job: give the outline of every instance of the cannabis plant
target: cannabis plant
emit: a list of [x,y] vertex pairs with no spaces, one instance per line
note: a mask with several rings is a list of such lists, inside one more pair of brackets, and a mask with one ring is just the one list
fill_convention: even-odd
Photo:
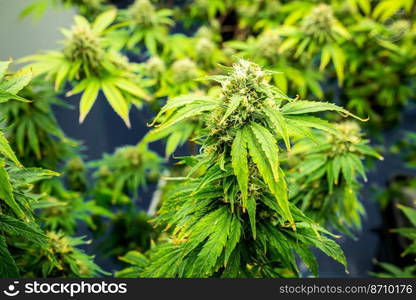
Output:
[[120,20],[128,25],[128,29],[125,33],[126,43],[127,47],[131,49],[143,43],[149,52],[154,55],[160,52],[160,45],[163,45],[164,40],[167,38],[169,27],[174,24],[172,18],[171,20],[172,11],[168,9],[157,9],[150,0],[135,0],[127,9],[122,11],[120,15]]
[[[401,256],[410,256],[414,257],[416,254],[416,209],[409,207],[408,207],[399,204],[399,208],[408,219],[411,227],[405,227],[394,229],[392,231],[406,238],[409,242],[407,246],[404,250]],[[416,260],[414,263],[407,266],[403,268],[400,268],[392,264],[379,262],[378,264],[385,272],[375,273],[372,274],[378,277],[385,277],[390,278],[394,277],[399,278],[414,278],[416,274]]]
[[[348,31],[335,16],[331,6],[324,4],[320,4],[315,7],[298,22],[296,27],[289,27],[281,29],[287,37],[282,43],[279,49],[280,53],[296,47],[294,54],[295,57],[303,56],[303,59],[311,59],[312,55],[320,53],[320,69],[322,70],[332,61],[336,72],[339,83],[341,86],[345,77],[344,70],[346,63],[346,56],[342,49],[339,45],[345,41],[351,39],[351,35]],[[286,20],[286,24],[294,22],[294,15],[289,15]]]
[[[364,140],[357,122],[347,121],[335,125],[335,130],[316,136],[316,140],[305,139],[297,142],[288,156],[289,165],[292,169],[289,178],[291,188],[291,197],[294,203],[298,203],[300,208],[322,225],[332,226],[343,232],[349,232],[349,228],[354,227],[361,228],[360,215],[364,214],[364,208],[357,197],[360,184],[357,176],[361,176],[363,180],[367,180],[364,166],[361,160],[366,157],[375,157],[379,159],[384,159],[367,144],[368,140]],[[324,122],[321,126],[328,126]]]
[[74,154],[78,143],[68,138],[59,127],[52,113],[52,104],[63,105],[61,101],[55,97],[54,93],[49,87],[44,85],[40,80],[34,80],[30,85],[25,87],[20,93],[25,99],[31,99],[31,102],[27,103],[16,101],[11,101],[0,106],[0,111],[2,114],[5,126],[7,126],[6,133],[13,148],[16,149],[18,158],[25,166],[40,167],[56,170],[60,163]]
[[108,102],[117,114],[122,118],[126,125],[130,127],[129,108],[132,103],[140,107],[143,98],[149,99],[146,93],[138,83],[138,77],[135,73],[135,66],[128,62],[127,58],[112,48],[112,38],[107,34],[113,30],[109,26],[115,21],[117,10],[108,10],[97,17],[91,25],[83,16],[75,16],[73,30],[62,30],[65,36],[64,47],[61,51],[50,51],[43,54],[30,56],[22,60],[32,62],[31,66],[37,76],[43,75],[54,80],[55,88],[58,92],[67,81],[74,86],[66,95],[71,95],[83,92],[80,102],[80,116],[79,121],[83,122],[96,100],[101,89]]
[[[82,250],[77,247],[86,243],[82,237],[75,238],[67,236],[60,232],[48,231],[46,234],[48,241],[47,245],[42,247],[30,244],[17,244],[17,262],[18,262],[24,277],[72,277],[79,278],[85,277],[89,278],[108,274],[93,262],[93,256],[89,256]],[[21,249],[27,249],[22,256],[18,253]]]
[[118,149],[111,155],[105,154],[102,160],[90,163],[90,166],[95,168],[94,177],[96,178],[95,197],[104,207],[112,204],[125,204],[137,199],[139,188],[145,186],[148,181],[153,181],[157,178],[161,168],[162,159],[156,153],[150,150],[143,144],[139,144],[135,146],[125,146]]
[[240,41],[236,40],[228,42],[227,46],[237,50],[236,56],[241,57],[249,58],[249,59],[276,72],[273,76],[273,81],[282,91],[287,92],[290,90],[296,90],[300,96],[305,97],[310,91],[319,98],[323,98],[323,91],[319,82],[323,78],[310,66],[299,66],[295,61],[290,61],[285,53],[280,53],[279,49],[282,44],[282,35],[280,31],[276,29],[267,29],[256,37],[251,36],[245,41]]
[[[19,270],[10,250],[11,246],[16,239],[20,239],[31,242],[40,246],[47,244],[47,238],[36,223],[33,214],[32,204],[38,200],[39,196],[31,192],[33,183],[46,177],[57,175],[53,172],[37,169],[24,169],[3,134],[2,130],[0,130],[0,255],[1,259],[0,272],[0,277],[19,277]],[[30,72],[22,70],[14,74],[6,72],[10,62],[0,62],[0,106],[9,100],[13,100],[28,101],[16,94],[29,83],[31,76]]]
[[[170,99],[155,118],[154,124],[168,111],[170,115],[156,126],[156,131],[162,132],[191,117],[197,116],[205,122],[198,138],[202,154],[184,159],[194,167],[182,185],[164,201],[155,222],[172,230],[171,241],[155,246],[149,253],[150,262],[140,275],[146,277],[208,277],[212,276],[235,277],[247,276],[254,277],[298,276],[299,272],[295,257],[296,252],[313,273],[317,275],[317,263],[309,247],[316,247],[341,263],[346,264],[342,251],[334,241],[326,236],[330,233],[306,216],[289,201],[286,175],[281,166],[279,153],[286,153],[279,141],[283,141],[287,150],[291,148],[290,136],[310,136],[309,127],[327,130],[336,130],[333,125],[319,126],[326,121],[308,116],[308,114],[324,111],[335,111],[350,116],[348,111],[331,103],[307,101],[289,98],[277,88],[268,84],[267,79],[271,72],[263,70],[257,65],[241,59],[226,75],[211,76],[210,78],[221,83],[222,88],[217,97],[191,95]],[[304,120],[303,124],[296,123]]]

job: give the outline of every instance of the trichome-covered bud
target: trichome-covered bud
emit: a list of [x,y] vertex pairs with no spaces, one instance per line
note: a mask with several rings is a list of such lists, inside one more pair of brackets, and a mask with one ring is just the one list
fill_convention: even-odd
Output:
[[194,79],[198,76],[197,66],[195,62],[188,58],[184,58],[174,62],[171,67],[172,73],[172,75],[174,82],[179,84],[182,83],[187,82]]
[[148,0],[137,0],[128,8],[128,12],[129,18],[134,24],[143,26],[145,27],[150,25],[153,23],[153,19],[156,12],[156,10],[152,3]]
[[333,155],[349,152],[354,152],[354,145],[359,144],[362,140],[362,135],[363,135],[359,126],[356,122],[352,121],[346,121],[335,125],[336,129],[337,129],[338,133],[337,135],[332,134],[328,136],[328,140],[332,145],[331,151]]
[[64,48],[63,52],[65,57],[72,62],[76,62],[80,61],[85,67],[84,70],[86,69],[93,72],[98,71],[101,67],[101,63],[105,54],[102,48],[100,37],[93,32],[89,23],[82,17],[76,16],[76,24],[72,27],[72,31],[67,34],[68,39],[64,43]]
[[303,21],[301,28],[304,34],[313,38],[317,42],[322,43],[333,38],[333,34],[332,30],[335,19],[332,8],[325,4],[320,4],[311,11],[309,15],[307,15]]
[[272,30],[269,30],[265,31],[258,37],[256,47],[256,54],[265,58],[272,61],[276,59],[278,57],[279,53],[279,48],[281,44],[281,39],[279,35],[276,31]]
[[215,44],[209,39],[204,37],[199,39],[198,40],[195,46],[196,54],[198,58],[203,59],[210,56],[215,48]]
[[141,162],[142,160],[139,148],[134,146],[127,146],[117,150],[115,155],[128,162],[128,165],[133,166],[138,166]]
[[80,157],[76,157],[70,160],[69,160],[66,166],[67,171],[70,172],[83,172],[85,169],[85,165],[81,158]]
[[146,63],[146,70],[148,75],[154,78],[157,78],[166,71],[166,67],[164,62],[161,58],[157,56],[152,56]]

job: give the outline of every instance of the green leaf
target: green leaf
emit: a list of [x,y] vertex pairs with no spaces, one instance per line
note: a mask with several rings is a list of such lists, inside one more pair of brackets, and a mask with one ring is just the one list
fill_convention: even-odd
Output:
[[384,160],[384,158],[379,154],[371,147],[367,145],[363,144],[359,144],[355,145],[355,147],[357,150],[359,152],[364,155],[372,156],[380,160]]
[[346,60],[345,54],[344,53],[342,49],[336,44],[331,44],[330,51],[335,70],[338,78],[339,85],[342,86],[344,78],[344,68]]
[[187,119],[195,117],[206,111],[209,111],[214,109],[217,108],[217,104],[195,103],[194,104],[190,104],[183,107],[179,109],[169,117],[169,119],[159,125],[157,125],[155,130],[156,132],[160,130],[162,130],[180,122]]
[[239,185],[242,198],[242,203],[244,208],[247,208],[248,184],[248,173],[247,150],[247,145],[244,139],[243,132],[242,130],[238,130],[235,137],[232,145],[231,154],[231,162],[234,174],[237,178],[237,181]]
[[71,68],[71,64],[68,62],[64,61],[60,66],[56,74],[55,81],[54,85],[55,91],[59,91],[61,89],[63,82],[67,79],[68,75],[69,72]]
[[131,126],[129,118],[129,107],[125,99],[120,91],[117,87],[112,84],[105,81],[103,81],[102,83],[101,81],[101,86],[105,96],[106,96],[107,100],[116,113],[122,118],[126,125],[126,126],[130,128]]
[[250,155],[252,158],[258,169],[260,174],[269,188],[271,192],[275,197],[282,211],[282,216],[286,218],[293,226],[294,222],[292,215],[289,208],[289,203],[287,195],[287,188],[283,172],[279,168],[279,179],[277,183],[274,179],[270,164],[261,147],[258,143],[255,136],[249,128],[244,128],[243,130],[245,139],[247,143]]
[[0,215],[0,230],[8,234],[9,235],[13,235],[17,237],[26,239],[35,243],[39,245],[45,245],[49,239],[42,232],[38,226],[34,223],[27,223],[21,220],[13,218],[7,215]]
[[26,86],[29,84],[32,78],[32,73],[30,69],[26,68],[27,69],[22,69],[15,73],[4,81],[0,83],[0,89],[4,90],[13,94],[17,94],[19,92]]
[[308,268],[313,274],[316,278],[318,275],[318,264],[317,260],[315,256],[308,246],[304,245],[300,243],[296,243],[295,251],[299,256]]
[[119,258],[120,260],[136,266],[144,267],[145,266],[149,263],[149,260],[141,253],[137,251],[129,251],[128,253],[123,256]]
[[333,176],[335,185],[336,184],[338,184],[339,180],[339,176],[342,165],[341,164],[341,157],[342,156],[338,155],[334,157],[331,163],[332,164]]
[[253,197],[249,197],[248,200],[247,210],[248,212],[250,224],[253,236],[253,239],[256,239],[256,201]]
[[340,161],[341,165],[342,173],[347,183],[347,184],[351,186],[355,180],[355,172],[352,166],[353,163],[348,155],[340,155]]
[[17,100],[23,102],[30,102],[30,101],[24,98],[9,92],[4,90],[0,89],[0,103],[9,101],[10,100]]
[[15,278],[19,277],[19,271],[14,260],[9,251],[7,248],[7,243],[6,245],[5,239],[1,234],[0,236],[0,262],[1,260],[0,267],[0,277],[3,278]]
[[234,95],[232,96],[231,97],[230,102],[224,115],[220,122],[220,124],[224,122],[235,110],[240,104],[242,99],[239,95]]
[[146,93],[146,91],[131,81],[123,78],[115,78],[113,82],[117,87],[139,98],[147,100],[150,100],[150,96]]
[[35,153],[37,159],[39,159],[42,157],[40,148],[39,143],[38,135],[36,134],[36,130],[33,122],[28,122],[27,125],[27,131],[29,143],[31,147]]
[[347,266],[347,262],[344,254],[342,249],[339,244],[338,245],[335,241],[328,238],[324,236],[320,236],[319,238],[315,238],[313,245],[319,249],[330,257],[339,262],[346,268]]
[[1,81],[4,77],[7,71],[9,66],[11,63],[11,61],[0,61],[0,83]]
[[275,129],[277,134],[282,137],[283,140],[287,149],[290,150],[291,148],[288,131],[286,123],[280,111],[276,110],[269,106],[263,106],[263,110],[266,115]]
[[[195,262],[195,268],[198,273],[205,275],[203,276],[209,275],[212,268],[216,263],[222,252],[227,242],[231,226],[232,214],[227,211],[224,207],[222,207],[209,214],[213,216],[217,216],[214,222],[209,224],[210,230],[209,238],[208,239],[203,246],[201,251],[198,254],[198,256]],[[199,225],[203,226],[203,223]]]
[[174,110],[180,107],[188,105],[194,103],[204,103],[208,105],[218,103],[212,98],[207,96],[190,94],[188,95],[184,95],[172,98],[171,97],[168,101],[162,108],[153,121],[150,125],[151,126],[165,113],[171,110]]
[[279,162],[278,157],[279,149],[275,139],[268,129],[254,122],[250,123],[250,127],[261,147],[264,153],[267,158],[273,174],[274,181],[278,182],[279,178]]
[[289,122],[293,125],[300,127],[306,127],[318,129],[335,135],[339,135],[339,133],[332,124],[325,120],[312,116],[300,116],[294,115],[296,116],[288,116],[286,117],[288,124]]
[[100,34],[113,23],[116,18],[117,14],[117,10],[115,9],[110,9],[106,11],[97,16],[93,24],[92,25],[92,29],[96,34]]
[[1,131],[0,132],[0,153],[15,163],[16,165],[21,167],[22,166],[15,154],[11,148],[9,144],[7,139],[6,139]]
[[399,204],[398,206],[399,208],[406,216],[412,224],[412,225],[416,227],[416,209],[409,208]]
[[241,223],[238,217],[239,216],[233,215],[230,227],[230,230],[227,242],[225,248],[224,261],[224,265],[227,265],[227,263],[229,259],[231,254],[235,248],[239,241],[242,233],[242,228]]
[[322,71],[323,71],[330,61],[331,57],[331,53],[329,49],[329,45],[325,45],[322,50],[320,65],[319,69]]
[[88,114],[96,100],[99,92],[100,86],[100,82],[97,80],[90,79],[92,80],[88,80],[88,83],[82,95],[80,102],[80,110],[79,123],[82,123],[85,119],[85,118]]
[[304,114],[317,112],[328,111],[335,111],[342,114],[350,116],[362,121],[367,121],[352,114],[348,111],[343,108],[336,105],[332,103],[327,102],[323,102],[303,100],[296,100],[291,102],[290,102],[283,106],[281,110],[282,110],[283,114],[290,115]]
[[364,181],[367,181],[367,179],[364,166],[362,162],[359,157],[355,154],[351,153],[347,153],[348,158],[349,160],[352,164],[355,170],[357,170],[359,174],[363,177]]
[[3,159],[0,159],[0,197],[13,211],[19,218],[25,218],[25,215],[21,208],[20,208],[13,195],[13,188],[10,183],[10,179],[9,175],[5,169],[5,163]]

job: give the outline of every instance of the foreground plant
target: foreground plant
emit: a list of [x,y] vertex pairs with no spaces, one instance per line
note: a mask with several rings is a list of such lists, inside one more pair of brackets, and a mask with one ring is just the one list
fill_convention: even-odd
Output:
[[20,93],[25,99],[32,99],[28,104],[20,101],[10,101],[1,105],[0,109],[6,129],[6,134],[12,146],[16,151],[20,161],[26,166],[35,167],[40,167],[55,170],[62,161],[75,153],[77,143],[67,137],[59,127],[57,122],[53,115],[52,108],[53,104],[60,105],[64,104],[55,96],[53,91],[39,80],[34,80],[30,85],[25,87]]
[[334,111],[347,115],[351,113],[331,103],[296,100],[290,98],[268,83],[269,72],[248,61],[241,60],[225,75],[211,76],[210,78],[221,83],[222,87],[218,97],[188,95],[172,99],[160,111],[154,122],[169,111],[169,116],[156,126],[155,132],[162,132],[192,117],[198,116],[204,123],[198,139],[201,146],[201,154],[183,159],[194,167],[183,183],[163,201],[156,223],[172,231],[171,241],[158,245],[149,251],[149,263],[139,275],[146,277],[263,277],[300,276],[294,254],[298,255],[316,276],[319,268],[310,247],[315,247],[345,265],[345,258],[338,244],[331,239],[331,234],[305,215],[288,200],[288,190],[285,171],[281,168],[280,153],[287,151],[279,145],[281,140],[289,150],[292,136],[311,137],[310,127],[332,132],[337,128],[318,118],[307,115],[323,111]]
[[[43,232],[44,227],[67,227],[75,226],[68,217],[63,224],[53,217],[46,220],[39,218],[35,209],[52,208],[49,201],[54,192],[42,188],[45,184],[60,183],[54,176],[60,175],[52,171],[36,168],[24,168],[0,129],[0,256],[1,260],[0,269],[0,277],[38,276],[62,276],[66,277],[83,276],[91,276],[103,274],[102,270],[93,262],[93,258],[85,254],[81,250],[73,248],[81,243],[81,239],[74,239],[61,232],[57,234]],[[7,112],[7,121],[19,114],[26,115],[22,120],[14,118],[18,131],[8,130],[15,140],[28,136],[31,140],[38,134],[44,139],[51,143],[56,143],[46,135],[45,126],[49,125],[52,135],[59,131],[53,119],[44,112],[49,110],[48,102],[39,105],[32,105],[32,111],[38,118],[33,120],[30,116],[30,111],[17,103],[3,103],[12,99],[19,100],[25,102],[29,101],[16,94],[24,88],[29,91],[33,90],[28,86],[32,74],[27,70],[22,70],[15,73],[6,72],[10,62],[0,62],[0,101],[0,105],[7,105],[7,109],[1,106],[0,110]],[[36,162],[27,153],[33,150],[34,143],[29,141],[29,146],[21,153],[24,160],[36,165],[42,165],[42,163]],[[88,219],[83,208],[76,211],[78,217]],[[58,156],[50,161],[56,163]],[[36,92],[28,95],[38,95]],[[39,129],[39,133],[34,129]]]
[[[47,238],[43,233],[36,222],[33,213],[32,205],[38,200],[39,195],[33,194],[31,190],[34,182],[49,177],[56,175],[55,173],[38,169],[24,169],[3,134],[3,130],[0,130],[0,257],[1,261],[0,268],[0,277],[19,277],[19,271],[14,258],[10,249],[16,239],[23,240],[43,247],[47,242]],[[28,101],[16,94],[30,82],[31,74],[21,70],[15,74],[9,73],[7,71],[10,62],[0,62],[0,105],[9,100],[13,99],[23,101]]]

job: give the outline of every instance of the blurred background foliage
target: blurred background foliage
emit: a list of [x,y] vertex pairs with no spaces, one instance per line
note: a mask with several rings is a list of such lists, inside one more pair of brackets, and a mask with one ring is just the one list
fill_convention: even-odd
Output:
[[[182,94],[215,95],[219,88],[202,77],[219,75],[219,65],[229,66],[238,58],[248,59],[274,72],[270,81],[290,97],[333,102],[368,120],[359,126],[349,123],[339,124],[345,138],[335,143],[331,134],[322,135],[321,141],[338,149],[314,149],[314,144],[298,143],[299,153],[315,151],[314,155],[296,156],[296,147],[287,159],[287,165],[301,171],[293,174],[293,201],[322,224],[352,237],[358,237],[365,209],[359,199],[370,203],[372,194],[376,194],[383,222],[379,233],[386,247],[374,258],[379,260],[366,271],[378,276],[415,276],[415,180],[416,138],[413,132],[404,133],[402,127],[411,127],[416,93],[416,0],[339,0],[317,1],[241,0],[120,0],[35,0],[22,11],[20,17],[41,20],[49,10],[73,9],[77,13],[72,26],[62,30],[63,35],[55,50],[42,49],[20,61],[27,63],[35,77],[18,92],[20,96],[34,101],[29,103],[10,101],[0,105],[4,133],[20,162],[26,167],[38,167],[60,172],[61,176],[36,181],[31,189],[42,198],[33,205],[40,226],[55,246],[48,253],[42,252],[47,246],[39,244],[28,253],[16,252],[15,263],[28,266],[20,272],[24,276],[96,276],[119,270],[128,263],[140,266],[145,258],[132,251],[146,252],[163,235],[148,223],[160,202],[175,186],[165,176],[181,177],[188,171],[179,164],[174,166],[170,158],[174,154],[197,154],[199,147],[192,141],[198,138],[203,123],[196,116],[161,133],[147,129],[145,125],[168,99]],[[81,122],[101,113],[98,101],[105,100],[127,126],[141,124],[133,141],[92,161],[82,143],[66,136],[58,119],[69,106],[67,96],[78,109]],[[315,186],[320,179],[316,170],[324,169],[336,159],[334,153],[347,149],[356,163],[358,155],[379,156],[359,148],[368,144],[361,131],[369,136],[373,145],[385,157],[384,178],[369,174],[368,182],[362,169],[379,166],[384,163],[366,159],[364,167],[357,163],[352,177],[346,165],[341,171],[341,185]],[[103,270],[92,262],[92,258],[77,248],[85,242],[78,234],[86,234],[93,240],[93,252],[104,265]],[[13,247],[20,250],[33,241],[12,241]],[[368,191],[374,183],[379,183],[377,194]],[[404,164],[394,175],[390,169],[400,163]],[[319,155],[329,155],[332,160],[322,161]],[[62,253],[71,253],[67,260],[62,260]],[[162,138],[166,141],[161,145],[152,143]],[[359,270],[351,275],[369,275]],[[114,133],[124,129],[115,125]],[[413,112],[410,123],[405,118]],[[359,197],[362,185],[366,191]],[[329,197],[328,189],[335,190]],[[57,119],[54,114],[60,106]]]

